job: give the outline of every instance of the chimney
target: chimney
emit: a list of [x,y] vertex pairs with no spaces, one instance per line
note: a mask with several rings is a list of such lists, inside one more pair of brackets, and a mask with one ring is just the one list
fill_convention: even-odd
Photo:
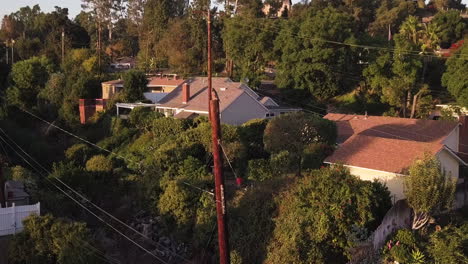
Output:
[[190,99],[190,85],[188,83],[184,83],[183,86],[182,93],[183,99],[182,103],[184,104],[188,104],[187,103]]
[[466,115],[461,115],[459,118],[460,125],[459,130],[459,152],[468,153],[468,116]]

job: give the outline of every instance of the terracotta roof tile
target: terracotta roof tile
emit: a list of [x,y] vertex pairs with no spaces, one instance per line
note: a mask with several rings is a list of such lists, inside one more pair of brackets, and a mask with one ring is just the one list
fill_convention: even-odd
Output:
[[332,163],[342,163],[348,165],[403,174],[415,158],[421,157],[425,152],[436,153],[443,147],[443,141],[448,135],[457,126],[456,122],[399,118],[390,117],[370,116],[367,117],[360,115],[327,114],[325,118],[336,122],[338,130],[338,143],[341,143],[337,150],[324,161]]

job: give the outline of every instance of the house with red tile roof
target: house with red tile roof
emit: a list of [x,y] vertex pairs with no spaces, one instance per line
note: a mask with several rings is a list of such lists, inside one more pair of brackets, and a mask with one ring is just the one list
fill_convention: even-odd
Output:
[[468,165],[463,155],[468,152],[468,121],[467,117],[461,117],[459,122],[374,116],[335,114],[330,113],[323,117],[336,122],[338,130],[338,146],[332,155],[325,159],[325,163],[332,164],[342,164],[350,169],[351,173],[364,180],[372,180],[376,179],[386,184],[396,201],[404,198],[403,189],[403,182],[410,166],[415,159],[422,158],[425,153],[429,153],[437,157],[444,171],[459,182],[463,183],[461,168]]
[[[235,82],[228,78],[220,78],[212,78],[212,85],[216,92],[220,101],[220,106],[221,122],[226,124],[239,125],[256,118],[269,118],[289,112],[300,111],[301,109],[297,108],[281,106],[275,102],[272,98],[260,96],[251,89],[245,84],[239,82]],[[156,106],[156,110],[163,113],[167,116],[172,116],[176,118],[192,118],[198,115],[208,116],[208,82],[206,77],[195,77],[184,82],[184,84],[179,86],[158,102]]]

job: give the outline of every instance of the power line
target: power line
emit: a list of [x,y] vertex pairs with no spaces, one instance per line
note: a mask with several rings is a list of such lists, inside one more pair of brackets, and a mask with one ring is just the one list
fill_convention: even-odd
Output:
[[234,169],[228,156],[227,155],[227,154],[221,142],[219,144],[224,155],[233,173],[236,179],[237,177],[238,179],[238,177]]
[[[163,246],[159,243],[146,236],[142,233],[130,226],[111,214],[97,205],[80,193],[74,189],[57,177],[52,177],[55,179],[65,186],[67,188],[80,197],[80,198],[89,203],[93,206],[100,211],[131,230],[136,233],[147,239],[153,243],[153,245],[156,244],[161,247],[165,249],[170,251],[173,255],[177,256],[187,262],[189,262],[190,261],[186,259],[180,255],[174,252],[170,249]],[[22,148],[13,140],[6,133],[2,128],[0,128],[0,132],[1,132],[11,141],[28,157],[33,161],[48,174],[51,175],[52,173],[48,170],[41,164],[37,161]]]
[[[145,248],[133,240],[116,228],[104,220],[104,219],[97,215],[88,208],[82,204],[65,191],[54,183],[48,178],[42,175],[42,173],[13,148],[1,135],[0,138],[3,141],[20,157],[32,168],[38,172],[40,176],[41,176],[45,179],[64,194],[78,205],[87,211],[94,216],[99,220],[104,223],[116,232],[134,244],[138,247],[146,252],[158,260],[163,263],[168,263],[161,259],[150,251]],[[58,178],[53,177],[56,179]]]
[[[65,192],[59,188],[61,187],[59,187],[52,182],[48,178],[43,176],[39,170],[34,166],[26,159],[20,154],[0,135],[0,140],[1,140],[14,151],[17,156],[19,157],[35,171],[42,177],[44,178],[52,185],[63,192]],[[99,250],[98,249],[94,247],[88,243],[89,245],[90,246],[97,250]],[[106,258],[107,258],[105,255],[103,256]],[[73,201],[77,202],[76,200]],[[66,192],[65,193],[66,195]]]
[[[17,108],[39,120],[52,126],[69,135],[90,145],[108,153],[114,155],[118,158],[125,161],[139,166],[140,164],[141,163],[132,160],[121,155],[117,153],[102,147],[83,138],[58,126],[53,124],[46,120],[45,120],[38,116],[26,110],[19,107]],[[208,193],[212,195],[213,195],[213,193],[209,191],[203,189],[199,187],[193,185],[185,181],[183,181],[184,184],[195,189]]]
[[[394,49],[376,46],[356,44],[329,40],[316,38],[312,38],[307,36],[303,36],[296,34],[292,32],[288,32],[288,35],[299,38],[309,40],[323,42],[337,45],[341,45],[346,46],[358,48],[386,51],[396,53],[401,53],[409,55],[424,57],[432,57],[441,59],[442,57],[437,55],[435,52],[431,52],[432,55],[425,54],[421,52],[417,51],[406,50],[400,49]],[[257,27],[253,27],[255,26],[248,24],[250,25],[241,25],[241,27],[248,27],[262,31],[267,32],[272,32],[263,28]],[[468,56],[466,57],[461,54],[460,53],[458,57],[453,55],[455,59],[468,60]],[[276,26],[271,26],[280,32],[285,28],[280,28]]]

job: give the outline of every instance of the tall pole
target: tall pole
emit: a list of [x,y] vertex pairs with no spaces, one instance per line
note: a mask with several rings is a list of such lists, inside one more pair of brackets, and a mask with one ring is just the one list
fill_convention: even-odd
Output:
[[5,41],[5,45],[6,57],[6,64],[9,64],[9,56],[8,47],[8,43],[9,42]]
[[99,73],[101,73],[101,24],[99,21],[98,26],[98,59]]
[[14,62],[14,46],[15,40],[13,40],[11,41],[12,47],[11,45],[12,50],[11,59],[12,63],[11,63],[13,66]]
[[223,160],[221,153],[220,139],[221,135],[219,104],[219,100],[217,95],[213,90],[214,96],[210,102],[211,123],[212,133],[213,158],[214,162],[215,193],[217,217],[218,235],[218,240],[220,264],[230,264],[230,255],[228,241],[227,218],[227,212],[225,200],[225,196],[223,172],[222,164]]
[[211,22],[211,17],[210,4],[210,0],[208,3],[207,19],[208,47],[208,63],[207,67],[208,75],[208,110],[209,120],[211,120],[211,109],[210,102],[212,99],[212,90],[213,92],[212,85],[212,43]]
[[62,38],[61,40],[62,56],[62,65],[64,65],[65,57],[65,49],[64,40],[65,34],[63,26],[62,29],[62,36],[61,34]]

